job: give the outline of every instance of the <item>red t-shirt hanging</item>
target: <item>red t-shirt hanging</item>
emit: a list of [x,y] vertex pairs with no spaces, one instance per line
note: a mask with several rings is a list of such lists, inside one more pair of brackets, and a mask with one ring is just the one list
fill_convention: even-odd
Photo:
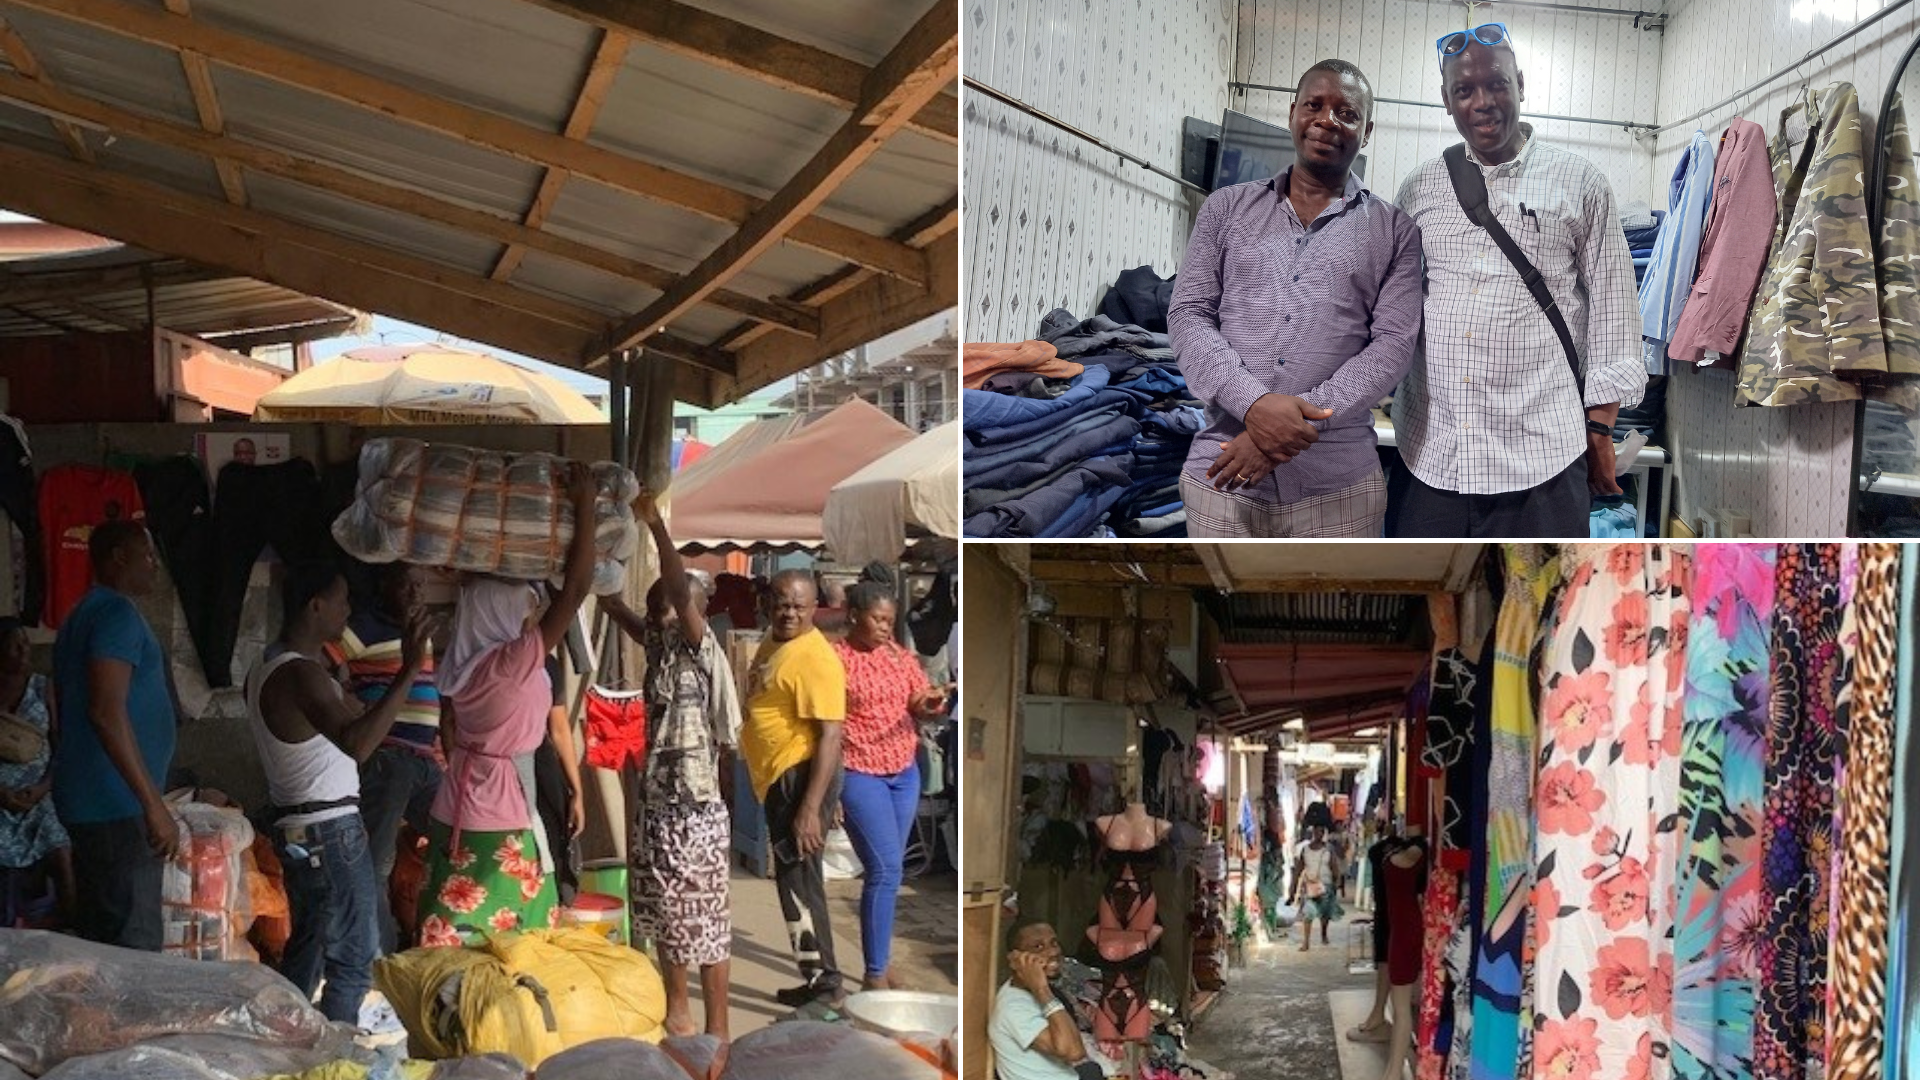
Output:
[[48,583],[44,624],[56,629],[93,583],[89,549],[93,526],[116,519],[145,520],[143,504],[134,478],[128,473],[85,465],[59,465],[47,471],[39,481],[38,502]]
[[847,705],[843,749],[844,768],[865,774],[887,776],[899,773],[913,763],[918,746],[918,726],[909,709],[911,699],[930,685],[917,659],[894,641],[865,652],[843,640],[833,644],[846,673]]

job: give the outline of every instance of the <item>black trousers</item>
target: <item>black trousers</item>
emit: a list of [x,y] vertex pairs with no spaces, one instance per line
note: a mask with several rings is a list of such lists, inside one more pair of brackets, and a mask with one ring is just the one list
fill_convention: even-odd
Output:
[[215,524],[216,532],[211,607],[207,613],[208,639],[201,659],[211,687],[231,686],[232,657],[252,566],[269,544],[285,562],[341,558],[339,549],[332,539],[318,478],[311,463],[297,459],[276,465],[253,466],[230,463],[221,470],[215,492]]
[[87,940],[158,953],[163,946],[162,889],[163,860],[148,846],[144,819],[139,816],[98,823],[68,825],[76,882],[76,930]]
[[212,675],[208,660],[214,648],[214,618],[216,570],[216,532],[209,493],[202,465],[196,458],[183,455],[141,465],[133,472],[146,508],[146,524],[179,596],[191,636],[204,668]]
[[1519,491],[1480,495],[1438,489],[1425,484],[1402,463],[1391,472],[1385,533],[1394,538],[1522,540],[1527,539],[1583,539],[1591,537],[1587,458],[1584,452],[1559,474],[1537,486]]
[[[814,762],[810,759],[788,770],[769,789],[763,803],[774,857],[776,892],[789,929],[791,943],[803,980],[814,989],[829,993],[840,990],[843,978],[837,969],[821,853],[798,858],[794,830],[795,819],[809,785]],[[823,820],[838,797],[830,790],[822,808]]]

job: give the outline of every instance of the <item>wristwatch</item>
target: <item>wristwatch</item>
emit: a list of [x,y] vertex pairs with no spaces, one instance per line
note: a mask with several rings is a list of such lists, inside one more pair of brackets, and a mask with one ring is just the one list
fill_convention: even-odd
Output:
[[1605,436],[1611,439],[1612,435],[1612,427],[1606,423],[1589,418],[1585,422],[1587,431],[1591,434],[1595,434]]

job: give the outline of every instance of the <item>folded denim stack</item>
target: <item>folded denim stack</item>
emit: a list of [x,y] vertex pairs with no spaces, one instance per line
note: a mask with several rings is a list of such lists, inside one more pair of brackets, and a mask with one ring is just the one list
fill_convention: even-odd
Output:
[[1619,410],[1613,429],[1614,442],[1622,441],[1636,431],[1644,433],[1650,445],[1662,446],[1661,435],[1664,425],[1667,376],[1652,376],[1648,379],[1641,402],[1632,407],[1624,407]]
[[964,534],[969,537],[1185,536],[1185,519],[1177,479],[1193,437],[1204,424],[1203,410],[1193,398],[1162,335],[1100,316],[1077,322],[1066,311],[1055,311],[1041,324],[1056,357],[1071,356],[1084,370],[1069,380],[1034,373],[999,371],[963,394],[963,496]]

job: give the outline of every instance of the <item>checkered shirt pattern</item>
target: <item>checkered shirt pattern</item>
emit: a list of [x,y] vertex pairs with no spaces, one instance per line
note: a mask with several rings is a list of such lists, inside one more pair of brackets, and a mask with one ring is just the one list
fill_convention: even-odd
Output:
[[[1585,413],[1559,339],[1519,275],[1486,232],[1466,218],[1441,157],[1418,167],[1402,184],[1396,203],[1421,228],[1427,280],[1422,351],[1396,397],[1394,420],[1400,454],[1416,476],[1434,488],[1475,495],[1525,490],[1554,478],[1586,450]],[[1522,125],[1527,140],[1514,160],[1495,166],[1481,165],[1495,216],[1542,275],[1566,321],[1583,364],[1587,405],[1637,404],[1646,381],[1633,268],[1609,183],[1599,169],[1583,158],[1534,138],[1531,125]]]

